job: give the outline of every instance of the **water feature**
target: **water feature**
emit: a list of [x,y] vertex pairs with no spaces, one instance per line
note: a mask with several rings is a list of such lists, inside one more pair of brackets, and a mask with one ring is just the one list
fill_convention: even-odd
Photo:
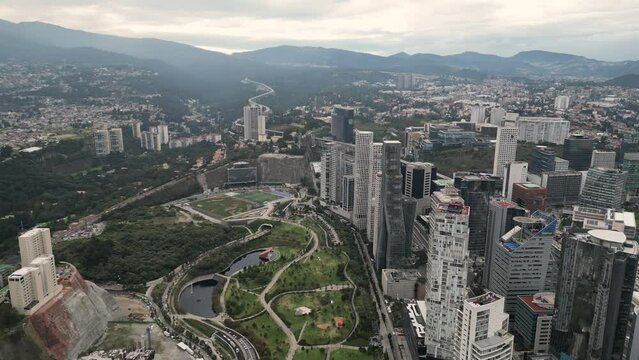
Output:
[[[199,316],[208,318],[212,318],[217,315],[212,309],[212,294],[213,290],[219,282],[210,275],[204,279],[195,281],[184,288],[180,294],[179,299],[179,305],[183,311]],[[264,263],[265,261],[259,258],[259,255],[262,250],[255,250],[236,258],[221,274],[226,276],[230,276],[238,272],[243,269]]]

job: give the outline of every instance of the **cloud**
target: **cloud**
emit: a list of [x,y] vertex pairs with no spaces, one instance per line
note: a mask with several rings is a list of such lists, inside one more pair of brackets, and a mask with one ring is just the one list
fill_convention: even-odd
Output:
[[60,0],[54,2],[30,0],[0,2],[0,17],[13,21],[37,20],[89,31],[136,37],[154,37],[188,43],[200,47],[227,51],[246,50],[285,44],[336,47],[388,55],[399,51],[447,54],[468,51],[476,51],[501,55],[511,55],[519,51],[537,49],[566,52],[607,60],[639,59],[639,24],[635,21],[639,16],[639,2],[632,0],[615,0],[607,2],[585,2],[578,0],[541,0],[533,1],[511,0],[465,0],[445,1],[423,0],[333,0],[311,1],[287,0],[241,0],[225,1],[187,0],[172,2],[143,0],[134,2],[121,0],[106,1]]

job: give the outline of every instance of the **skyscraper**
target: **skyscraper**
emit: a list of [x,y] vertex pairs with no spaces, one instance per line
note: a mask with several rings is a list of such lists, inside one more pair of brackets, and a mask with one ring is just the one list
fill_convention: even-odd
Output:
[[356,189],[355,190],[356,178],[352,175],[345,175],[342,179],[342,197],[341,201],[342,209],[346,211],[353,211],[355,199],[356,199],[355,195]]
[[623,208],[625,188],[626,172],[618,169],[595,168],[591,168],[587,174],[584,187],[579,199],[579,205],[599,209],[604,209],[613,208],[619,210]]
[[528,163],[521,161],[514,161],[508,163],[504,165],[502,192],[502,196],[509,200],[512,200],[513,186],[516,183],[524,183],[527,181],[528,167]]
[[555,101],[554,106],[556,110],[564,110],[568,109],[570,102],[570,96],[560,95],[555,98]]
[[458,172],[454,174],[454,186],[458,189],[466,205],[470,207],[471,211],[469,217],[470,234],[468,244],[468,249],[472,257],[484,256],[485,252],[486,232],[487,221],[490,196],[494,195],[495,191],[495,179],[486,174],[482,174],[463,172]]
[[371,164],[370,163],[370,154],[373,142],[373,133],[369,131],[365,131],[355,130],[355,162],[354,173],[355,189],[353,215],[352,219],[353,223],[358,229],[362,230],[367,228],[368,203],[369,199],[368,188],[370,177]]
[[510,315],[514,314],[518,296],[550,291],[554,290],[556,273],[555,268],[556,264],[552,264],[551,250],[554,239],[554,233],[558,223],[556,218],[538,211],[534,213],[529,217],[516,217],[512,219],[516,225],[493,244],[490,269],[488,289],[505,297],[505,309]]
[[500,106],[496,106],[496,107],[491,108],[490,115],[490,124],[492,124],[498,126],[502,126],[506,116],[506,110]]
[[250,104],[243,107],[243,113],[244,135],[244,140],[258,140],[258,131],[260,118],[263,114],[262,112],[263,110],[261,106],[257,105],[252,105]]
[[34,228],[19,236],[18,240],[21,259],[21,266],[26,267],[36,258],[45,255],[52,255],[52,250],[50,229],[46,228]]
[[560,270],[557,286],[550,351],[553,355],[564,358],[602,360],[607,359],[622,359],[632,306],[632,298],[637,269],[637,257],[639,253],[639,245],[634,241],[628,241],[623,233],[609,230],[591,230],[587,233],[567,234],[563,237]]
[[160,142],[163,144],[168,144],[170,139],[169,138],[169,132],[168,125],[164,124],[161,124],[157,126],[159,137],[160,135]]
[[509,316],[504,311],[504,298],[494,293],[490,292],[465,300],[458,314],[458,325],[456,338],[457,352],[455,359],[462,360],[509,360],[513,359],[514,337],[508,331]]
[[323,200],[337,204],[341,204],[342,200],[343,177],[349,175],[353,175],[355,149],[354,145],[336,142],[328,142],[323,152],[321,159],[321,166],[322,172],[320,180],[320,196]]
[[544,146],[536,146],[533,150],[530,157],[528,172],[537,175],[541,176],[543,172],[554,171],[555,169],[555,162],[556,154],[554,150],[548,147]]
[[382,151],[382,179],[381,196],[382,200],[381,211],[378,233],[378,239],[376,255],[376,265],[378,270],[385,268],[400,268],[408,254],[406,243],[409,242],[407,231],[408,226],[412,226],[413,219],[407,224],[409,218],[404,212],[409,209],[410,204],[406,203],[401,192],[402,184],[402,179],[400,168],[401,142],[397,141],[384,141]]
[[594,145],[594,140],[583,135],[579,134],[574,134],[565,140],[563,148],[563,159],[569,161],[569,167],[574,170],[579,171],[586,171],[590,166]]
[[369,206],[367,220],[367,235],[369,240],[373,245],[373,253],[376,254],[378,246],[378,230],[380,221],[382,200],[381,197],[382,171],[382,155],[383,143],[374,143],[371,145],[370,158],[370,165],[368,189],[368,204]]
[[592,154],[590,167],[593,168],[597,167],[610,168],[615,168],[616,152],[612,151],[607,151],[593,150]]
[[546,206],[564,206],[577,204],[581,187],[581,182],[582,176],[581,172],[575,171],[552,171],[543,173],[542,177],[541,186],[546,189]]
[[518,128],[511,128],[499,127],[497,131],[497,136],[493,167],[493,176],[501,177],[503,176],[504,166],[509,163],[515,161],[516,156],[518,132]]
[[401,168],[403,179],[402,191],[405,196],[416,199],[417,203],[417,212],[422,215],[430,205],[431,183],[433,179],[433,175],[436,171],[432,163],[422,162],[410,162],[401,160]]
[[110,152],[112,153],[116,152],[123,153],[124,151],[124,147],[122,129],[120,128],[112,128],[108,130],[110,131],[109,132]]
[[354,110],[353,108],[336,105],[333,109],[331,117],[331,134],[334,140],[341,142],[348,143],[353,143],[353,126]]
[[515,227],[514,217],[525,216],[527,211],[514,202],[500,199],[491,199],[489,207],[487,226],[485,262],[482,282],[486,288],[489,284],[490,275],[492,271],[492,263],[494,255],[494,249],[501,236]]
[[434,192],[431,197],[431,209],[428,239],[427,244],[427,267],[425,276],[427,281],[426,307],[425,342],[429,355],[441,358],[453,358],[458,352],[456,338],[457,313],[467,296],[469,217],[471,210],[460,196],[458,190],[452,187],[448,187],[440,191]]
[[485,121],[485,115],[486,109],[483,104],[476,104],[472,106],[471,111],[471,115],[470,122],[472,123],[479,124],[483,124]]
[[626,185],[626,189],[632,194],[636,193],[639,188],[639,153],[628,153],[630,152],[624,154],[623,167],[623,171],[627,172]]
[[94,147],[96,156],[105,156],[111,153],[110,138],[108,130],[94,130]]

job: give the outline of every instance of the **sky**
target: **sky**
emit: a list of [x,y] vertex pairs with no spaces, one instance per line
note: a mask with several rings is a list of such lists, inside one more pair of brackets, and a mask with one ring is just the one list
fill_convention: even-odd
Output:
[[208,49],[230,53],[280,45],[321,46],[388,55],[403,51],[409,53],[434,53],[443,55],[472,51],[507,56],[528,50],[543,50],[575,54],[602,60],[639,60],[639,0],[356,0],[168,0],[162,1],[86,0],[0,0],[0,18],[9,21],[41,21],[79,30],[131,37],[150,37],[181,42]]

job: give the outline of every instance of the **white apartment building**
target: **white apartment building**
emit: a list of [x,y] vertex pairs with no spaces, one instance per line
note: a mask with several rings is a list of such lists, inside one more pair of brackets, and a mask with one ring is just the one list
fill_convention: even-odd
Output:
[[50,229],[46,228],[34,228],[20,235],[18,239],[21,259],[21,266],[26,267],[36,258],[45,255],[52,254],[52,250]]
[[472,106],[471,111],[471,115],[470,122],[472,123],[479,124],[483,124],[485,121],[485,115],[486,109],[484,105],[482,104],[476,104]]
[[490,115],[490,124],[492,124],[498,126],[502,126],[506,116],[506,110],[501,107],[498,106],[491,108]]
[[162,143],[161,138],[159,132],[147,131],[142,131],[140,139],[141,143],[141,147],[147,150],[157,151],[161,151],[162,147]]
[[141,136],[141,129],[142,123],[139,121],[136,120],[131,123],[132,130],[132,134],[134,138],[138,138],[138,140]]
[[562,111],[568,109],[568,108],[570,104],[570,96],[560,95],[555,98],[554,106],[556,110],[560,110]]
[[381,193],[382,173],[381,173],[383,149],[383,143],[373,143],[371,146],[371,150],[369,156],[369,162],[370,166],[368,188],[368,206],[367,229],[367,234],[368,238],[373,244],[373,253],[375,254],[377,250],[378,240],[378,227],[381,214],[380,210],[382,202]]
[[528,170],[528,163],[523,161],[514,161],[504,165],[503,175],[502,196],[511,202],[512,200],[513,185],[516,183],[523,183],[527,182]]
[[94,130],[94,148],[96,156],[105,156],[111,153],[111,148],[110,144],[109,131],[104,129],[102,130]]
[[[244,140],[258,140],[259,131],[258,130],[260,127],[260,122],[264,122],[263,127],[265,127],[265,117],[259,119],[264,115],[262,111],[262,107],[258,105],[246,105],[243,109],[244,138]],[[265,130],[264,133],[265,136]]]
[[55,261],[52,251],[50,230],[46,228],[33,228],[18,237],[20,251],[22,268],[11,274],[8,278],[9,282],[12,306],[19,312],[25,314],[30,315],[36,311],[45,303],[60,291],[62,287],[57,284],[57,279]]
[[504,298],[496,294],[489,292],[485,294],[465,300],[462,307],[458,312],[458,322],[456,338],[457,352],[455,359],[462,360],[509,360],[513,359],[514,337],[508,331],[509,315],[504,312]]
[[459,195],[458,190],[452,187],[448,187],[440,191],[434,192],[431,197],[430,229],[427,244],[426,295],[427,314],[425,328],[426,332],[425,339],[428,355],[444,358],[453,358],[456,353],[456,333],[457,311],[462,305],[467,296],[468,291],[467,286],[468,261],[469,253],[468,248],[469,228],[468,224],[470,208],[464,205],[463,200]]
[[519,129],[515,127],[513,128],[499,127],[497,131],[496,147],[495,150],[493,168],[493,175],[499,177],[503,177],[504,165],[515,161]]
[[355,185],[354,204],[352,220],[353,224],[360,230],[367,229],[367,218],[368,212],[370,169],[371,171],[370,157],[373,141],[373,132],[365,131],[355,130],[355,154],[354,175]]
[[159,135],[160,141],[163,144],[168,144],[169,142],[169,132],[168,125],[164,124],[161,124],[157,126],[157,131]]
[[612,151],[607,151],[593,150],[591,159],[591,163],[590,167],[593,168],[599,167],[604,168],[615,169],[616,152]]
[[519,117],[517,124],[519,131],[519,141],[521,141],[538,144],[541,143],[549,143],[563,145],[565,139],[569,138],[570,122],[561,118],[541,117]]
[[112,152],[116,152],[123,153],[124,151],[124,147],[122,129],[120,128],[110,128],[109,131],[110,151]]

